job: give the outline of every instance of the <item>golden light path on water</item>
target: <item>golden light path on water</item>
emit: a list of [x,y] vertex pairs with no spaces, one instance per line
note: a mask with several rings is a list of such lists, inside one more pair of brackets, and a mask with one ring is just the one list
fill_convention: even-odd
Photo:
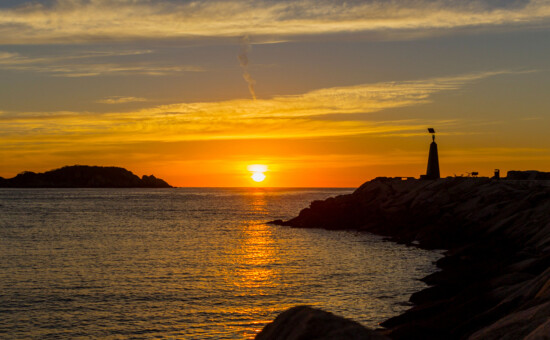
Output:
[[[276,262],[277,252],[271,229],[268,225],[264,224],[265,218],[268,214],[266,207],[266,201],[265,192],[261,191],[253,191],[249,205],[251,210],[258,218],[246,221],[242,226],[242,233],[243,237],[240,240],[240,246],[237,250],[239,255],[236,258],[238,262],[236,265],[237,271],[229,274],[228,278],[233,284],[241,289],[253,289],[261,294],[263,293],[262,287],[266,287],[277,285],[276,279],[279,273],[276,272],[276,268],[272,265]],[[251,330],[253,334],[259,332],[265,323],[271,320],[257,320]],[[249,314],[258,314],[265,307],[250,309]]]
[[277,272],[277,267],[278,247],[275,239],[272,234],[274,231],[271,226],[264,224],[265,220],[262,216],[267,216],[269,212],[267,211],[265,193],[261,192],[255,192],[252,197],[251,208],[260,218],[249,221],[243,230],[245,236],[241,241],[241,248],[244,255],[241,259],[245,262],[242,264],[243,270],[240,272],[241,284],[247,287],[261,288],[270,284],[274,284],[276,279],[281,274]]

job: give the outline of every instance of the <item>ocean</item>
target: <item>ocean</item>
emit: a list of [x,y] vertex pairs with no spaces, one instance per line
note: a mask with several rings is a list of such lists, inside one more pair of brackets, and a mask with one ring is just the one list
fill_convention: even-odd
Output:
[[419,279],[436,270],[434,263],[442,254],[384,241],[381,237],[350,231],[330,231],[319,229],[298,229],[265,224],[269,220],[291,218],[312,201],[337,195],[351,193],[353,189],[261,189],[176,188],[172,189],[0,189],[0,339],[250,339],[279,313],[295,305],[312,305],[355,320],[374,329],[378,323],[409,308],[408,300],[411,294],[426,287]]

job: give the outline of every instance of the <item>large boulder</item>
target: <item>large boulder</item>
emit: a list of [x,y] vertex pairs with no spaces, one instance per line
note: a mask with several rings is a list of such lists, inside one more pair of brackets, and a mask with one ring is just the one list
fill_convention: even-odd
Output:
[[282,313],[272,322],[264,327],[262,331],[254,338],[257,340],[360,340],[387,340],[390,339],[372,330],[368,329],[356,322],[319,309],[312,308],[307,306],[298,306],[289,309]]

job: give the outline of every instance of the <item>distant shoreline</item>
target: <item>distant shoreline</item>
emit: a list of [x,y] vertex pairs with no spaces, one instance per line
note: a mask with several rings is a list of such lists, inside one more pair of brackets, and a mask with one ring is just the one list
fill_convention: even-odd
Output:
[[173,188],[167,182],[152,175],[149,176],[145,175],[140,178],[132,172],[120,167],[108,167],[76,165],[72,166],[67,166],[42,173],[26,172],[21,173],[14,177],[9,179],[0,178],[0,188]]

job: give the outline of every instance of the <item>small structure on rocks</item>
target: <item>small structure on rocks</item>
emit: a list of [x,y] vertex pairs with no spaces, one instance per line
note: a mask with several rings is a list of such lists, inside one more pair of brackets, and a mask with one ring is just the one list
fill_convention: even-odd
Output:
[[440,179],[440,173],[438,157],[438,152],[437,145],[435,142],[435,130],[432,128],[428,128],[428,132],[432,135],[432,142],[430,145],[429,155],[426,175],[421,175],[420,179]]

